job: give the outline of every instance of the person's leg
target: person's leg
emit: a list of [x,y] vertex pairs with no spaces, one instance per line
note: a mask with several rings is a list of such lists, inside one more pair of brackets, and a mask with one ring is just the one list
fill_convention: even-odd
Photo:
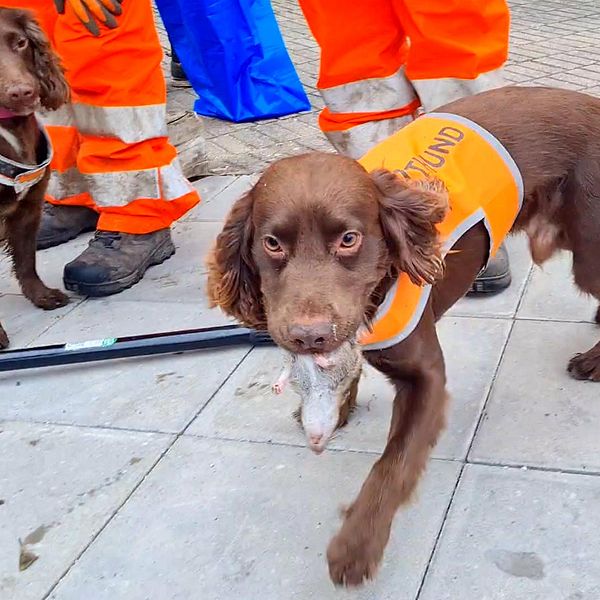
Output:
[[406,75],[417,91],[424,110],[429,111],[459,98],[504,85],[501,70],[508,57],[510,15],[506,0],[436,0],[393,0],[398,17],[411,42],[406,62]]
[[[406,75],[418,93],[424,110],[429,111],[462,97],[504,85],[501,69],[506,61],[508,53],[510,14],[505,0],[429,0],[394,0],[395,8],[399,19],[411,42],[406,61]],[[511,284],[509,259],[506,247],[502,246],[496,255],[475,281],[470,294],[487,294],[500,292]]]
[[300,0],[300,5],[312,33],[321,49],[320,70],[317,85],[326,105],[319,118],[319,125],[334,147],[341,153],[358,159],[375,144],[413,120],[419,105],[417,95],[405,76],[404,67],[407,50],[407,43],[402,29],[389,0],[358,0],[351,2],[340,0]]
[[[150,265],[160,263],[174,252],[169,226],[199,201],[198,195],[183,175],[177,161],[175,148],[168,141],[166,127],[166,88],[161,66],[162,55],[149,0],[125,3],[116,29],[101,28],[100,38],[92,37],[69,8],[56,21],[53,38],[55,47],[64,61],[73,93],[71,109],[48,116],[48,126],[59,146],[66,146],[60,152],[48,193],[50,201],[65,211],[72,206],[93,208],[99,215],[96,236],[84,253],[66,266],[64,275],[66,288],[88,295],[104,295],[118,292],[138,281]],[[45,227],[61,226],[55,210]]]
[[181,82],[189,82],[182,65],[172,44],[170,42],[170,50],[171,54],[170,67],[171,76],[174,81]]

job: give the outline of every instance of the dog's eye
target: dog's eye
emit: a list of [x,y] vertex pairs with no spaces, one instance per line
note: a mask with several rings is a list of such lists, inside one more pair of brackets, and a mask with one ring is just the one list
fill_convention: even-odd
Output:
[[18,38],[15,42],[15,49],[19,51],[23,51],[27,48],[29,44],[29,40],[27,38],[23,37],[22,38]]
[[342,248],[349,249],[355,247],[360,241],[362,235],[358,232],[353,231],[349,231],[344,233],[340,241],[340,247]]
[[263,238],[263,244],[266,250],[270,253],[282,253],[282,248],[278,240],[273,236],[268,235]]

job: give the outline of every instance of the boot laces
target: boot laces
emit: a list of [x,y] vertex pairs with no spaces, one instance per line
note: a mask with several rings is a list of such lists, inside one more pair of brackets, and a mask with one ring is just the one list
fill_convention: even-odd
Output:
[[104,231],[96,230],[94,237],[90,242],[90,246],[101,246],[107,248],[117,248],[118,242],[122,239],[122,235],[120,232]]

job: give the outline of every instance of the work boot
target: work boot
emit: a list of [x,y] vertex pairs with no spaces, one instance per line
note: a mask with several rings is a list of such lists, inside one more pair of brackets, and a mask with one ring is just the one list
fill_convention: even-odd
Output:
[[53,247],[66,242],[85,232],[96,230],[98,215],[94,210],[82,206],[54,205],[44,201],[43,211],[37,238],[37,250]]
[[130,287],[139,281],[150,266],[160,264],[175,253],[169,227],[147,234],[140,235],[99,230],[81,255],[65,266],[63,279],[66,289],[86,296],[105,296],[120,292]]
[[487,267],[481,271],[472,285],[469,295],[490,295],[501,292],[509,286],[511,282],[510,264],[508,254],[506,248],[503,243],[499,248],[495,256],[488,263]]

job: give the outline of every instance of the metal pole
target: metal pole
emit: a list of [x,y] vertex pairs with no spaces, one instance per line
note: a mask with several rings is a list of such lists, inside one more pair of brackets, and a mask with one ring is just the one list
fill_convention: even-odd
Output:
[[117,338],[109,338],[69,344],[62,344],[11,350],[0,352],[0,372],[101,361],[122,358],[186,352],[203,349],[213,349],[241,345],[270,345],[274,343],[266,332],[260,332],[234,325],[226,326],[149,334]]

